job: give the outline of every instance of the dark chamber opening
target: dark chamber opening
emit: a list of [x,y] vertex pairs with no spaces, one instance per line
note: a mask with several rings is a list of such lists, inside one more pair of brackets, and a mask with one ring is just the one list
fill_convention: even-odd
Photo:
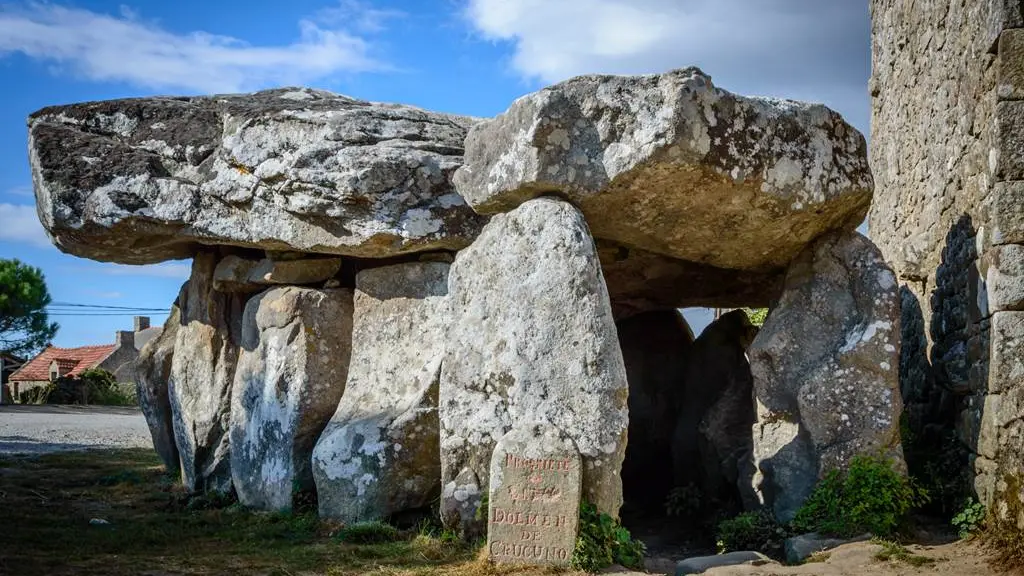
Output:
[[749,486],[753,471],[752,456],[752,427],[755,416],[752,379],[745,352],[757,331],[741,309],[728,312],[709,325],[696,339],[681,313],[675,309],[646,312],[618,321],[617,328],[629,385],[629,421],[627,449],[622,471],[624,503],[621,513],[623,524],[647,544],[650,555],[676,557],[713,550],[715,526],[719,520],[735,515],[744,509],[743,485]]

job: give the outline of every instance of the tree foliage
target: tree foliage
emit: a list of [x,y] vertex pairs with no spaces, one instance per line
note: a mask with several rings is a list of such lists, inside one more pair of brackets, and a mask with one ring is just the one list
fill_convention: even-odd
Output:
[[759,327],[763,326],[768,316],[769,309],[765,308],[742,308],[745,312],[750,320],[752,325]]
[[30,355],[44,347],[52,340],[58,329],[58,324],[50,322],[46,310],[51,301],[42,272],[37,268],[25,264],[16,259],[0,259],[0,350],[18,355]]

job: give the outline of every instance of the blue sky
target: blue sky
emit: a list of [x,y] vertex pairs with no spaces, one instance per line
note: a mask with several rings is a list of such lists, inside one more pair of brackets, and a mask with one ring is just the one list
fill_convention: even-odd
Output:
[[[91,100],[163,94],[196,94],[247,91],[282,85],[310,85],[369,100],[402,102],[446,112],[490,117],[506,109],[513,98],[580,73],[647,73],[698,64],[722,87],[739,93],[786,97],[827,103],[865,133],[868,128],[869,27],[867,2],[850,0],[351,0],[116,2],[100,1],[0,2],[0,163],[0,257],[15,257],[43,269],[55,302],[164,308],[173,300],[189,269],[186,261],[141,267],[99,263],[62,254],[50,245],[35,215],[26,150],[26,116],[43,106]],[[55,318],[62,326],[54,344],[68,346],[112,342],[114,330],[129,328],[131,317],[66,317]]]

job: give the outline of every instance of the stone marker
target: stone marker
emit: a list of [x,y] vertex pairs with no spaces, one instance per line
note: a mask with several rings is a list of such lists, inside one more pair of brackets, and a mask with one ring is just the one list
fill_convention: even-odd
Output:
[[571,560],[578,529],[581,482],[581,458],[572,441],[553,426],[544,423],[515,427],[498,441],[491,458],[488,518],[488,549],[490,559],[500,563],[546,564],[568,566]]

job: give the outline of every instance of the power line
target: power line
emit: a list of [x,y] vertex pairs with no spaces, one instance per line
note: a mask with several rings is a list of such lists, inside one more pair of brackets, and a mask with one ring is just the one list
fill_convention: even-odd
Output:
[[134,307],[108,305],[88,304],[61,302],[52,302],[47,308],[53,309],[62,308],[79,308],[92,309],[111,310],[134,311],[147,311],[158,312],[167,311],[169,308]]
[[55,313],[48,313],[48,316],[80,317],[97,316],[134,316],[134,313],[118,312],[85,312],[81,313],[61,312],[57,312]]

